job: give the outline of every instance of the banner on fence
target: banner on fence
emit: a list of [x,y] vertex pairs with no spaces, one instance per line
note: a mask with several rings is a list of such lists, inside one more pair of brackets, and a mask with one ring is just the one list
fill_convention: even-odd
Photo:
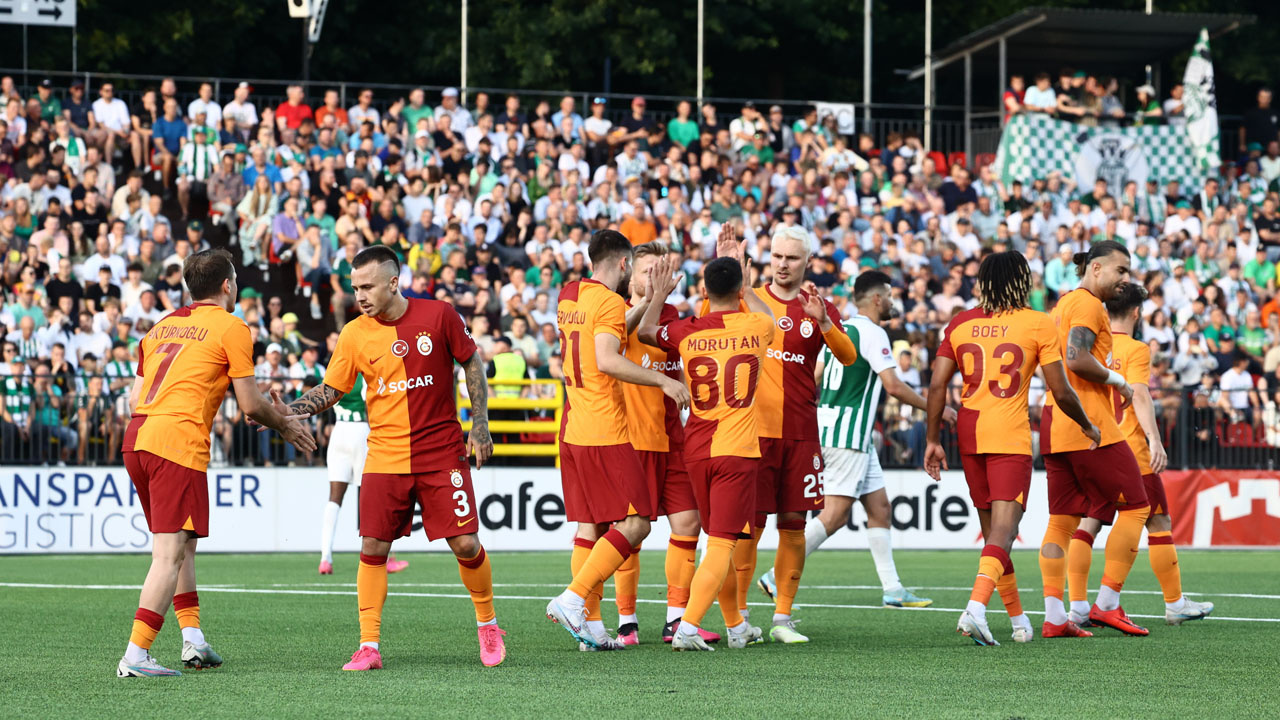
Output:
[[1106,179],[1110,193],[1118,197],[1127,181],[1135,181],[1142,192],[1148,179],[1156,179],[1162,185],[1176,179],[1185,187],[1199,187],[1205,170],[1198,161],[1186,130],[1168,125],[1149,125],[1121,128],[1091,127],[1055,119],[1040,113],[1014,115],[1001,135],[996,162],[997,173],[1005,184],[1018,180],[1026,184],[1036,179],[1047,178],[1051,172],[1058,172],[1066,179],[1074,179],[1083,194],[1089,192],[1097,179]]
[[[74,553],[149,552],[151,539],[136,494],[123,468],[3,467],[0,471],[0,553]],[[201,542],[201,552],[319,552],[321,515],[328,496],[327,476],[323,468],[240,468],[209,471],[211,537]],[[1231,471],[1166,472],[1165,476],[1176,541],[1180,546],[1280,545],[1280,474]],[[564,550],[570,548],[575,527],[565,519],[557,469],[487,468],[474,473],[482,541],[489,550]],[[946,472],[941,483],[933,483],[920,471],[886,471],[886,484],[893,510],[894,547],[906,549],[977,549],[982,543],[979,523],[961,472]],[[1048,520],[1043,473],[1035,473],[1031,498],[1015,548],[1036,548]],[[357,517],[359,496],[354,489],[349,492],[338,522],[336,551],[358,552]],[[866,549],[865,514],[857,504],[849,526],[833,536],[824,548]],[[397,541],[400,550],[447,550],[443,542],[429,543],[416,522],[413,536]],[[644,546],[664,548],[670,530],[661,519]],[[776,532],[765,532],[761,547],[776,548]]]

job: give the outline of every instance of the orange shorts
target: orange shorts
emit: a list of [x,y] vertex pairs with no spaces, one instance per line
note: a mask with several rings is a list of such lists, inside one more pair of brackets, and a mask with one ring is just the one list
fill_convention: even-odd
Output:
[[990,510],[992,501],[1019,502],[1025,510],[1031,482],[1032,460],[1031,455],[985,453],[981,454],[961,454],[962,466],[975,509]]
[[652,517],[654,513],[645,474],[637,453],[629,443],[607,446],[583,446],[562,442],[560,446],[562,485],[567,521],[599,524],[618,522],[633,514]]
[[824,508],[823,477],[825,465],[818,439],[810,441],[780,438],[760,438],[759,480],[757,485],[756,512],[768,514],[787,512],[809,512]]
[[685,464],[682,449],[678,448],[669,452],[645,451],[636,451],[648,486],[651,511],[650,519],[655,520],[660,516],[665,516],[697,508],[695,496]]
[[174,533],[186,529],[201,538],[208,536],[209,503],[207,472],[186,467],[146,451],[127,450],[123,453],[125,466],[136,490],[151,533]]
[[1143,479],[1134,454],[1126,442],[1122,441],[1094,449],[1044,454],[1050,514],[1056,515],[1089,516],[1106,524],[1112,521],[1116,511],[1148,505]]
[[688,466],[692,489],[695,496],[703,530],[708,536],[730,539],[751,538],[751,524],[754,516],[753,491],[757,484],[759,459],[736,457],[717,457],[689,462]]
[[415,501],[422,506],[422,526],[429,540],[455,537],[477,532],[479,526],[476,503],[468,466],[464,463],[453,469],[421,473],[403,474],[363,473],[359,498],[359,530],[361,536],[390,541],[411,535]]

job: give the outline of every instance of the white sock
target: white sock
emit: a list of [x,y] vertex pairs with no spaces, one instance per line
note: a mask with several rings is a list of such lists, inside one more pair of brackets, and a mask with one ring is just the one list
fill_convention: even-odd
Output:
[[1183,610],[1185,608],[1187,600],[1184,595],[1179,598],[1178,600],[1173,603],[1165,603],[1167,610],[1175,611],[1175,612]]
[[1119,607],[1119,603],[1120,597],[1118,592],[1103,584],[1099,590],[1096,597],[1096,604],[1100,610],[1107,611],[1113,610]]
[[817,517],[808,519],[805,528],[805,553],[806,557],[816,550],[828,539],[829,535],[824,525]]
[[602,620],[588,620],[586,623],[586,628],[595,635],[608,634]]
[[181,629],[183,640],[191,643],[195,645],[201,645],[205,643],[205,639],[200,627],[185,627]]
[[742,634],[747,632],[750,626],[745,620],[739,624],[727,629],[731,632],[737,634]]
[[489,625],[497,625],[496,616],[488,621],[477,621],[477,626],[481,627]]
[[1086,601],[1073,601],[1070,601],[1070,610],[1081,616],[1087,617],[1090,611],[1090,604]]
[[881,581],[884,592],[891,592],[903,589],[896,571],[891,549],[889,528],[872,528],[867,529],[869,546],[878,575]]
[[1033,629],[1031,623],[1027,615],[1024,613],[1010,618],[1012,626],[1015,628]]
[[685,608],[683,608],[672,606],[667,606],[666,622],[669,623],[681,618],[685,612]]
[[627,615],[619,614],[619,626],[621,626],[629,623],[633,623],[638,624],[638,620],[636,614],[631,614]]
[[966,607],[966,611],[977,620],[985,622],[986,605],[982,604],[975,600],[969,600]]
[[361,642],[360,645],[361,648],[366,647],[370,647],[376,651],[380,650],[378,642]]
[[558,596],[558,600],[563,607],[568,610],[580,613],[585,606],[585,599],[579,596],[571,590],[567,589]]
[[679,625],[677,632],[684,635],[691,636],[697,634],[698,628],[690,623],[682,620]]
[[1068,621],[1066,610],[1061,598],[1049,596],[1044,598],[1045,608],[1045,621],[1055,625],[1059,625]]
[[324,507],[321,538],[322,562],[332,562],[332,554],[337,522],[341,506],[337,503],[330,501]]
[[148,651],[129,641],[126,648],[125,657],[126,662],[133,664],[141,663],[148,656]]
[[787,623],[791,620],[791,614],[780,614],[774,613],[772,621],[773,625],[779,625]]

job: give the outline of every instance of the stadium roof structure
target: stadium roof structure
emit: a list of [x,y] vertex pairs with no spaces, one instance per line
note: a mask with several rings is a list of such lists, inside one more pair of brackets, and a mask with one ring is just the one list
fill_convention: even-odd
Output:
[[[1100,9],[1028,8],[953,41],[932,55],[934,71],[965,58],[977,59],[979,51],[995,46],[1001,57],[981,59],[988,61],[995,60],[1000,66],[1002,80],[1008,63],[1023,68],[1031,66],[1053,73],[1061,66],[1087,66],[1091,71],[1127,74],[1135,68],[1191,49],[1201,28],[1208,28],[1211,39],[1256,22],[1256,16],[1239,14],[1152,12]],[[920,79],[925,73],[924,64],[910,70],[909,79]]]

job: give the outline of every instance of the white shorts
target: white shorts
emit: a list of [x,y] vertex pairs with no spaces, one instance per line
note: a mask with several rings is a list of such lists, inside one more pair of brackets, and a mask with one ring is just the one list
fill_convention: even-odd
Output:
[[834,495],[858,498],[885,487],[885,478],[876,452],[864,452],[841,448],[822,447],[822,451],[825,467],[823,486],[824,495]]
[[345,482],[352,486],[359,486],[368,451],[367,441],[370,431],[369,423],[339,421],[334,424],[329,443],[326,459],[329,482]]

